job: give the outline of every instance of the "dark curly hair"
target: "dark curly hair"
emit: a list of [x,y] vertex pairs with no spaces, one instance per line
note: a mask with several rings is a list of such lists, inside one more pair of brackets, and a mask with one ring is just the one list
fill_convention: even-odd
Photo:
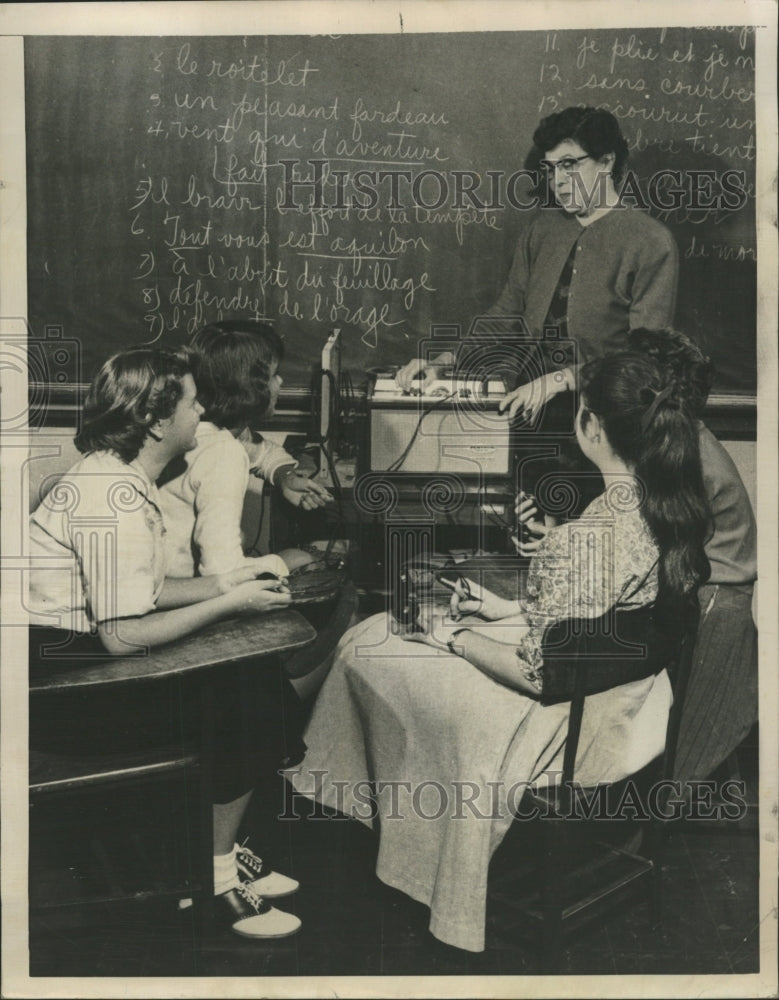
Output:
[[205,411],[202,417],[220,427],[232,430],[242,429],[264,415],[270,403],[269,383],[272,363],[282,361],[284,351],[281,339],[269,323],[249,320],[230,320],[212,323],[193,334],[188,346],[193,372],[198,389],[198,398]]
[[675,379],[695,416],[702,416],[714,379],[714,366],[698,345],[682,332],[671,328],[654,329],[636,328],[628,333],[628,346],[631,351],[639,351],[650,356],[668,376]]
[[107,360],[92,382],[83,409],[81,427],[74,440],[79,451],[85,454],[101,450],[113,451],[126,462],[131,462],[137,457],[150,429],[157,421],[171,416],[183,394],[181,382],[184,376],[191,373],[191,367],[181,355],[170,351],[146,348],[137,348],[116,354]]
[[703,548],[711,532],[711,515],[704,487],[699,448],[699,436],[695,418],[684,397],[682,387],[647,354],[626,353],[607,356],[588,363],[581,370],[582,425],[586,426],[592,412],[599,417],[614,452],[632,468],[643,488],[642,514],[660,550],[659,578],[661,590],[667,597],[686,597],[708,578],[711,569]]
[[597,160],[613,152],[615,159],[611,173],[615,184],[622,179],[628,158],[628,147],[617,120],[610,112],[592,107],[570,107],[542,119],[533,136],[533,143],[542,156],[565,140],[576,141],[587,154]]

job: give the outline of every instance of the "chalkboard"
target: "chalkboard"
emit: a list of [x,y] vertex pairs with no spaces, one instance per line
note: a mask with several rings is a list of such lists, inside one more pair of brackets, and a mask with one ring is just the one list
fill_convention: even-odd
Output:
[[[273,317],[287,344],[286,381],[305,383],[332,326],[342,329],[344,366],[358,374],[368,367],[407,360],[435,323],[465,326],[495,300],[506,278],[523,214],[506,197],[506,180],[525,165],[539,118],[572,104],[604,106],[618,116],[632,151],[630,163],[644,190],[657,170],[699,171],[739,171],[743,196],[724,205],[649,207],[675,234],[681,261],[677,324],[699,340],[715,359],[720,392],[751,395],[756,389],[756,296],[754,43],[753,28],[635,29],[332,36],[174,37],[30,37],[25,39],[29,318],[34,338],[57,335],[80,343],[80,368],[58,373],[60,381],[85,381],[109,352],[133,343],[179,344],[201,323],[236,314]],[[455,172],[470,172],[482,209],[456,189]],[[514,196],[522,199],[531,180],[515,182]],[[362,195],[355,187],[358,169],[377,173],[362,176]]]

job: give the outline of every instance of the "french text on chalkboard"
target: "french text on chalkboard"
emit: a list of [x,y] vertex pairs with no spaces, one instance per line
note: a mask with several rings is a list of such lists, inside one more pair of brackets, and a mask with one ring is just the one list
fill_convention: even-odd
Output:
[[84,381],[109,352],[132,343],[180,344],[203,323],[235,314],[273,320],[286,341],[288,381],[305,383],[332,326],[341,328],[344,367],[357,369],[407,360],[435,323],[455,323],[465,329],[498,298],[528,206],[548,195],[529,156],[538,119],[575,103],[609,109],[620,121],[631,152],[624,195],[668,225],[678,243],[681,263],[677,323],[713,354],[720,391],[754,392],[756,299],[754,29],[737,27],[410,35],[168,38],[32,37],[25,40],[29,219],[28,232],[29,319],[35,334],[54,324],[81,340],[84,369],[70,377]]

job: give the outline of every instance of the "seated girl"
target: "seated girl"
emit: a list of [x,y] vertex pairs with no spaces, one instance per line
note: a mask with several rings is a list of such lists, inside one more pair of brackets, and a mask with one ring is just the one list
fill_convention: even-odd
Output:
[[[212,323],[193,334],[188,351],[198,389],[198,399],[204,413],[196,432],[195,445],[167,467],[160,479],[160,497],[166,528],[165,542],[170,576],[210,578],[252,564],[283,577],[312,560],[311,553],[292,549],[257,560],[244,554],[241,526],[242,511],[252,472],[278,485],[286,499],[305,510],[316,510],[332,498],[323,486],[297,473],[294,459],[281,447],[259,438],[250,428],[273,414],[282,381],[277,369],[284,353],[282,343],[268,323],[234,320]],[[305,696],[327,671],[331,662],[327,655],[317,656],[326,645],[326,629],[333,610],[329,603],[302,608],[320,634],[304,663],[305,675],[285,684],[285,715],[288,726],[303,731],[306,711],[298,691]],[[265,873],[263,861],[244,844],[235,850],[243,870]],[[342,624],[331,646],[344,630]]]
[[[194,448],[201,410],[191,369],[182,358],[163,350],[137,349],[108,359],[90,387],[76,444],[84,456],[51,490],[30,518],[30,669],[32,673],[82,664],[85,657],[105,658],[109,654],[128,655],[187,636],[198,628],[228,617],[288,607],[291,598],[279,577],[255,579],[269,568],[264,560],[244,560],[241,565],[205,578],[173,579],[166,574],[162,505],[155,481],[170,461]],[[305,748],[298,735],[285,733],[279,679],[262,687],[221,685],[217,692],[214,775],[217,798],[213,805],[214,881],[219,913],[237,934],[257,939],[291,935],[301,926],[298,917],[272,907],[263,896],[284,895],[298,887],[296,882],[276,873],[248,871],[251,882],[241,881],[235,843],[238,828],[262,769],[273,773],[283,760],[300,760]],[[180,707],[189,734],[198,734],[200,703],[196,690],[185,690],[183,704],[179,688],[159,681],[151,698],[146,689],[122,690],[121,700],[87,689],[35,705],[31,717],[30,746],[57,749],[64,745],[86,752],[137,747],[140,735],[148,745],[178,743],[181,735],[174,722]]]
[[[273,415],[282,380],[278,372],[284,346],[269,323],[246,320],[232,320],[213,323],[195,333],[188,347],[205,416],[198,430],[196,447],[166,469],[160,482],[172,576],[210,575],[239,567],[252,560],[244,554],[241,521],[246,491],[254,474],[277,483],[286,499],[305,511],[314,511],[332,500],[330,492],[320,484],[297,472],[294,459],[282,448],[263,439],[251,428]],[[354,591],[345,586],[334,596],[326,594],[300,608],[318,631],[316,644],[286,665],[294,688],[303,700],[316,691],[331,663],[332,649],[343,631]],[[284,575],[318,561],[315,554],[301,549],[286,549],[271,558],[276,571]],[[301,722],[306,709],[298,703],[297,710]]]
[[[653,605],[660,592],[675,598],[692,592],[709,573],[703,545],[708,523],[695,424],[678,389],[646,355],[622,355],[596,360],[582,370],[582,395],[575,428],[582,451],[599,467],[606,489],[576,521],[550,529],[532,521],[541,538],[528,572],[523,601],[501,599],[470,580],[456,588],[448,613],[423,609],[418,632],[395,636],[386,615],[376,615],[345,634],[305,734],[308,750],[305,766],[287,773],[296,792],[370,824],[379,819],[378,877],[431,908],[430,931],[447,944],[475,951],[483,950],[488,866],[528,783],[552,779],[561,768],[570,703],[542,704],[544,669],[541,641],[548,626],[569,618],[598,618],[609,610]],[[583,721],[576,778],[587,783],[615,781],[639,769],[662,752],[672,694],[666,671],[588,697]],[[527,500],[520,505],[522,520],[531,520],[534,507]]]
[[[287,500],[305,510],[315,510],[331,499],[329,492],[318,483],[297,473],[295,459],[279,446],[264,440],[255,441],[250,426],[272,415],[282,382],[277,370],[283,357],[283,344],[268,323],[235,320],[210,324],[194,334],[189,346],[204,417],[197,430],[196,446],[165,471],[161,480],[161,495],[167,531],[166,542],[171,576],[206,576],[243,566],[249,558],[244,555],[240,524],[250,472],[278,485]],[[290,557],[297,563],[301,560],[296,554]],[[279,563],[277,567],[282,573],[286,568]]]

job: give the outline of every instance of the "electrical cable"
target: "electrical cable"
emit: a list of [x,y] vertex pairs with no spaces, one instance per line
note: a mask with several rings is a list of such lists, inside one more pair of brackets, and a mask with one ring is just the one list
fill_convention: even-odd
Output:
[[424,419],[437,408],[457,395],[457,390],[446,395],[442,396],[424,410],[420,416],[418,422],[411,438],[403,452],[395,461],[388,466],[386,472],[398,472],[405,461],[417,437]]
[[353,427],[357,409],[356,397],[350,373],[346,371],[341,371],[339,379],[339,399],[341,403],[341,410],[339,418],[339,426],[342,431],[339,441],[339,447],[343,458],[350,458],[354,453],[355,447],[354,442],[347,440],[347,431]]
[[321,453],[325,458],[332,482],[334,495],[336,500],[338,516],[330,532],[326,554],[326,559],[330,553],[339,529],[344,532],[346,523],[343,507],[342,486],[339,479],[329,444],[332,434],[332,430],[336,425],[340,415],[340,390],[332,371],[321,369],[319,373],[319,378],[326,377],[330,383],[331,387],[328,426],[327,434],[322,435],[321,431],[317,436]]
[[509,530],[514,533],[516,526],[509,521],[500,517],[493,509],[489,510],[486,505],[481,505],[481,510],[494,525],[503,529]]

